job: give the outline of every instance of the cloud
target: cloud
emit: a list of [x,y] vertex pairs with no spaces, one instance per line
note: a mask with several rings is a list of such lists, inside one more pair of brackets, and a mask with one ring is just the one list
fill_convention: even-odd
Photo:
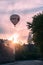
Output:
[[31,9],[27,9],[20,11],[24,14],[29,14],[34,13],[39,11],[43,11],[43,6],[41,7],[39,7]]
[[[30,13],[36,11],[34,12],[41,10],[43,6],[43,1],[41,0],[36,1],[38,0],[0,0],[0,14],[5,14],[18,13],[22,13],[24,10],[24,15],[26,11],[28,12],[29,10]],[[31,10],[32,10],[32,11],[31,12]]]
[[20,0],[20,1],[16,3],[15,2],[14,9],[18,10],[29,9],[39,7],[43,5],[43,1],[41,0],[36,1],[38,0]]
[[5,32],[3,28],[1,26],[0,28],[0,34],[3,34]]
[[[9,36],[17,32],[18,33],[19,33],[21,38],[25,39],[25,36],[27,38],[28,31],[26,25],[27,20],[28,21],[31,22],[32,20],[32,16],[35,14],[37,14],[37,12],[43,11],[43,0],[0,0],[0,37],[2,32],[3,35],[2,38],[4,37],[5,38],[6,36],[6,39],[8,35]],[[21,16],[19,17],[21,18],[19,23],[17,24],[16,29],[10,21],[10,16],[11,14],[15,14],[15,13]],[[25,33],[24,34],[24,32],[25,32]],[[21,34],[22,34],[22,35],[21,36]]]
[[18,10],[6,11],[2,10],[4,11],[0,10],[0,14],[4,14],[2,15],[7,14],[11,14],[15,13],[22,14],[29,14],[34,13],[39,11],[43,11],[43,6],[41,7],[39,7],[30,9]]

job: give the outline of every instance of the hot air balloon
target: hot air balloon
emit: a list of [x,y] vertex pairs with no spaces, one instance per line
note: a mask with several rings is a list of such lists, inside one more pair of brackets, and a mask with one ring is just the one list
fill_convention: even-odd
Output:
[[15,27],[16,25],[20,20],[20,16],[16,14],[14,14],[10,16],[10,20],[14,25]]

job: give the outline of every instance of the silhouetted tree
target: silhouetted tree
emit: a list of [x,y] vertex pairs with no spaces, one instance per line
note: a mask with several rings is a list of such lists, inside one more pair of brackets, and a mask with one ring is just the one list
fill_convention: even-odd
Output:
[[[2,39],[0,39],[0,63],[2,63],[6,62],[4,63],[14,61],[14,56],[12,48],[11,48],[7,46],[6,47],[4,42],[6,41]],[[9,42],[8,39],[7,41]]]
[[30,27],[33,33],[33,39],[36,45],[38,45],[40,48],[40,50],[43,56],[43,13],[38,13],[40,14],[35,15],[33,18],[31,26],[29,26],[31,24],[27,23],[28,24],[28,28],[30,29]]

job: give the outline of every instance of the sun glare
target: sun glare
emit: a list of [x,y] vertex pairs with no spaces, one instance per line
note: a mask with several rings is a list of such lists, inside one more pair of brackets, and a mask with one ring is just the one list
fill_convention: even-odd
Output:
[[18,43],[19,39],[18,41],[19,35],[18,34],[14,34],[13,41],[14,43]]
[[7,39],[13,41],[13,43],[18,43],[19,42],[18,37],[19,39],[19,34],[15,33],[14,35]]
[[17,33],[16,33],[9,38],[7,39],[13,42],[11,43],[23,45],[24,43],[27,44],[29,44],[27,42],[20,39],[20,35]]

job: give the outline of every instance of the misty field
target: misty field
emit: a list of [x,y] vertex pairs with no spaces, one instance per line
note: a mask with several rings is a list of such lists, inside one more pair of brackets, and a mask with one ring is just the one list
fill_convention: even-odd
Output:
[[43,65],[43,61],[37,60],[28,60],[30,61],[27,60],[25,61],[16,61],[12,63],[2,64],[0,65]]

